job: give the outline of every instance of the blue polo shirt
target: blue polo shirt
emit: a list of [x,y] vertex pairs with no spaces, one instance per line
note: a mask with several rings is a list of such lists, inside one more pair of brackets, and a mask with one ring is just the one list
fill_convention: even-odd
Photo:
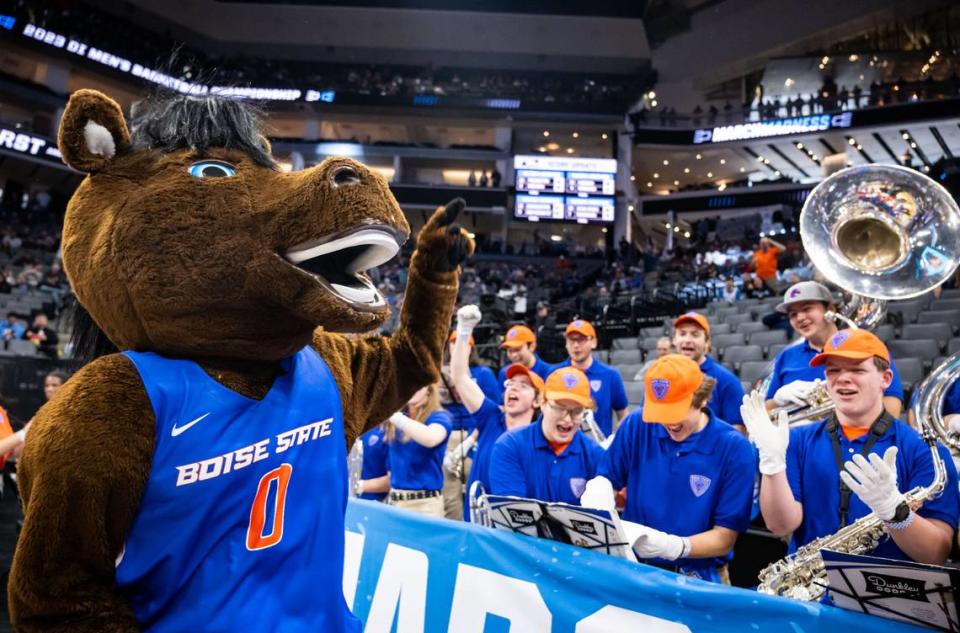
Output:
[[520,429],[516,429],[501,436],[494,446],[490,461],[491,492],[495,494],[537,499],[548,502],[559,502],[578,505],[587,481],[593,477],[605,451],[599,444],[579,431],[575,432],[572,440],[562,453],[557,456],[543,433],[541,422]]
[[[817,538],[839,530],[839,478],[830,437],[824,422],[791,428],[787,457],[787,478],[795,499],[803,505],[803,520],[793,535],[790,545],[791,552]],[[900,421],[896,421],[873,445],[870,452],[882,456],[887,447],[898,445],[897,464],[898,489],[905,492],[915,487],[929,485],[934,477],[933,461],[928,447],[916,431]],[[940,520],[955,529],[960,519],[960,495],[954,463],[945,447],[938,444],[938,449],[946,468],[947,480],[942,496],[924,504],[916,513],[926,518]],[[839,441],[845,461],[860,453],[870,434],[850,442],[840,431]],[[904,560],[911,560],[889,537],[872,554],[876,556]],[[870,508],[863,503],[856,494],[851,494],[848,518],[850,523],[870,513]]]
[[[778,388],[795,381],[812,381],[818,379],[825,379],[825,364],[814,367],[809,366],[810,360],[820,352],[811,347],[805,340],[783,349],[776,357],[771,380],[766,395],[767,400],[772,399]],[[884,396],[891,396],[903,400],[904,394],[900,377],[892,358],[890,365],[893,374],[892,384],[884,391]]]
[[[545,381],[549,374],[553,371],[554,366],[544,361],[538,356],[534,355],[535,361],[531,371],[541,377]],[[502,387],[507,379],[506,376],[506,370],[509,364],[500,369],[498,376],[500,386]]]
[[469,475],[466,492],[464,496],[464,520],[469,522],[469,507],[470,491],[473,483],[479,481],[482,485],[485,492],[489,494],[491,490],[490,471],[490,458],[495,444],[502,434],[507,433],[505,415],[500,406],[489,398],[485,398],[479,409],[473,414],[478,434],[478,438],[474,451],[473,462]]
[[[469,367],[472,378],[480,388],[485,397],[496,403],[501,403],[503,398],[502,387],[502,382],[498,384],[497,379],[492,370],[485,366]],[[453,416],[452,430],[465,430],[470,433],[476,426],[476,421],[461,403],[452,403],[443,407]]]
[[[389,464],[391,488],[405,490],[440,490],[443,486],[442,462],[446,449],[446,440],[431,448],[427,448],[408,438],[404,438],[402,432],[398,431],[393,441],[389,442]],[[425,425],[442,424],[448,436],[451,430],[452,416],[446,411],[440,409],[430,414],[424,422]]]
[[[606,436],[610,436],[613,428],[613,411],[627,408],[629,403],[622,378],[617,370],[593,358],[592,363],[584,372],[590,383],[592,397],[596,404],[594,418],[597,424]],[[554,371],[571,365],[570,358],[554,366]]]
[[[719,526],[739,532],[745,531],[749,525],[757,464],[755,452],[746,438],[733,427],[709,412],[707,426],[680,442],[673,441],[662,424],[642,422],[642,409],[633,412],[624,419],[597,472],[610,480],[615,490],[628,487],[626,506],[621,517],[678,536],[691,536]],[[715,570],[732,558],[732,551],[724,557],[704,559],[650,560],[654,564],[679,566],[682,573],[718,581]]]
[[[388,456],[389,450],[384,437],[384,429],[378,425],[360,437],[363,447],[361,479],[366,480],[384,476],[389,472],[388,463]],[[367,492],[359,496],[364,499],[379,501],[386,497],[388,493],[375,493]]]
[[742,386],[735,374],[715,361],[708,354],[700,366],[702,372],[716,380],[716,385],[708,402],[708,406],[720,419],[732,424],[742,425],[742,420],[740,412],[744,394]]

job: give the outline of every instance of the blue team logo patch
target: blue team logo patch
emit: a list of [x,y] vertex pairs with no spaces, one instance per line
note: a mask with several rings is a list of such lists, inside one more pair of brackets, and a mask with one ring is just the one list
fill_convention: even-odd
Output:
[[598,393],[602,386],[602,381],[598,380],[591,380],[590,382],[590,386],[592,390],[593,391]]
[[575,374],[571,373],[567,373],[563,375],[563,382],[565,386],[569,389],[573,389],[579,382],[579,378]]
[[837,333],[831,337],[830,342],[831,346],[835,349],[840,347],[850,336],[850,332],[844,330]]
[[580,498],[584,492],[586,483],[586,479],[578,477],[576,477],[569,480],[571,490],[573,494],[576,498]]
[[581,320],[574,320],[571,325],[576,328],[578,328],[582,326],[584,322]]
[[693,311],[688,311],[688,312],[684,314],[684,316],[689,317],[695,317],[699,316],[699,314]]
[[712,482],[710,478],[700,475],[695,474],[689,476],[690,486],[692,491],[698,499],[708,490]]
[[803,291],[799,288],[793,288],[788,294],[788,298],[792,299],[798,297],[802,292]]
[[507,339],[512,339],[516,338],[518,334],[518,330],[510,330],[507,335]]
[[670,381],[667,379],[652,379],[651,384],[654,396],[658,400],[662,400],[667,395],[670,385]]

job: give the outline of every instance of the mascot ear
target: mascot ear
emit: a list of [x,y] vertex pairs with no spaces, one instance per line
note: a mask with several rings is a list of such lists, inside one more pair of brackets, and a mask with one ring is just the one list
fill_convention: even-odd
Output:
[[116,156],[127,152],[130,148],[130,135],[122,111],[116,102],[99,91],[84,89],[75,92],[71,95],[61,120],[58,136],[58,147],[66,164],[80,172],[94,173],[106,168]]

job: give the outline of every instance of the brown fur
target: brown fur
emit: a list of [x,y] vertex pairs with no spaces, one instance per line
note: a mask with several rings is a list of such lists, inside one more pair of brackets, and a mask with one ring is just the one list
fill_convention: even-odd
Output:
[[[66,163],[89,173],[69,203],[63,238],[64,265],[78,298],[117,347],[197,360],[212,378],[251,398],[263,398],[275,378],[278,361],[311,343],[332,370],[342,398],[347,443],[400,408],[417,389],[436,380],[457,291],[459,271],[445,272],[451,253],[468,238],[447,229],[441,208],[419,234],[398,329],[392,337],[349,339],[336,332],[363,332],[381,325],[388,310],[358,310],[342,302],[309,277],[285,263],[278,255],[298,243],[348,230],[373,220],[406,235],[409,228],[383,177],[350,159],[331,159],[313,169],[287,174],[262,167],[240,152],[212,149],[201,156],[228,161],[237,167],[238,177],[201,180],[191,178],[186,167],[201,157],[188,150],[162,154],[154,150],[132,151],[122,112],[111,99],[86,89],[71,96],[58,139]],[[131,609],[115,587],[115,561],[136,515],[150,469],[156,424],[152,408],[134,365],[122,355],[110,355],[87,365],[36,416],[20,466],[20,483],[26,516],[8,586],[11,617],[18,631],[139,632]],[[95,120],[113,133],[118,149],[114,159],[92,155],[83,145],[83,128],[87,120]],[[361,175],[360,185],[331,187],[330,171],[347,163]]]

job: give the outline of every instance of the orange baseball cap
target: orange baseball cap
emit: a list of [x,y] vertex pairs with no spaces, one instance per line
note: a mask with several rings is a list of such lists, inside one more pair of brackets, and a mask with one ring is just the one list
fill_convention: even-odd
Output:
[[859,360],[863,360],[875,356],[881,358],[889,363],[890,359],[888,350],[884,343],[874,334],[864,329],[846,329],[837,332],[827,340],[822,352],[816,355],[809,363],[811,367],[822,365],[830,356]]
[[[457,334],[455,329],[451,333],[448,339],[448,343],[455,343],[457,339]],[[469,346],[474,346],[475,342],[474,338],[471,334],[469,341]]]
[[536,342],[536,337],[533,331],[529,328],[523,325],[515,325],[508,330],[500,347],[505,348],[519,347],[525,344]]
[[574,333],[578,333],[586,337],[596,338],[596,333],[594,327],[587,321],[581,319],[577,319],[568,324],[565,330],[565,336]]
[[673,324],[675,328],[684,323],[693,323],[697,325],[709,335],[710,333],[710,327],[707,318],[701,314],[693,311],[689,311],[676,319]]
[[644,422],[654,422],[664,424],[676,424],[689,414],[695,392],[702,384],[704,377],[699,365],[688,357],[678,354],[669,354],[654,361],[647,370],[644,376],[645,392],[642,417]]
[[572,400],[588,408],[594,408],[588,377],[580,370],[573,367],[563,367],[552,372],[548,377],[545,384],[546,391],[544,396],[548,400]]
[[543,393],[545,389],[545,384],[542,378],[527,367],[521,363],[514,363],[506,368],[505,375],[508,380],[520,374],[527,376],[533,386],[539,393]]

